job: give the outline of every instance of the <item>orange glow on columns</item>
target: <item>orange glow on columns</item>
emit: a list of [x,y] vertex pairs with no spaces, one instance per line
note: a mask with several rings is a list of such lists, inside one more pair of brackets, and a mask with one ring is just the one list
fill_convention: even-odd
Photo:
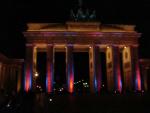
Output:
[[21,76],[19,75],[17,83],[17,92],[19,92],[21,88]]
[[136,82],[137,90],[140,91],[141,89],[141,82],[140,71],[138,65],[136,67]]
[[69,91],[71,93],[73,93],[73,87],[74,83],[72,82],[74,82],[72,74],[70,78]]

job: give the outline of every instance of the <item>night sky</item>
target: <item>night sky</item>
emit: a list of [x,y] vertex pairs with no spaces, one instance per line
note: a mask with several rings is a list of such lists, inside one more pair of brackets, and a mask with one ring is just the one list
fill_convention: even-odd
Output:
[[[8,0],[2,3],[1,4],[1,26],[2,30],[0,32],[1,36],[0,37],[0,52],[1,52],[10,57],[15,58],[24,58],[25,54],[25,40],[22,33],[23,31],[27,30],[26,23],[31,22],[61,22],[63,23],[69,20],[70,9],[76,9],[78,5],[78,0]],[[88,8],[91,10],[95,9],[96,10],[97,18],[101,23],[112,24],[133,24],[137,25],[136,30],[137,28],[137,31],[142,33],[142,37],[139,40],[140,45],[139,54],[140,52],[140,57],[145,58],[150,58],[150,52],[146,51],[149,50],[150,46],[150,42],[149,40],[150,36],[149,32],[150,20],[150,1],[148,0],[138,0],[140,1],[132,0],[83,0],[83,6],[85,9]]]

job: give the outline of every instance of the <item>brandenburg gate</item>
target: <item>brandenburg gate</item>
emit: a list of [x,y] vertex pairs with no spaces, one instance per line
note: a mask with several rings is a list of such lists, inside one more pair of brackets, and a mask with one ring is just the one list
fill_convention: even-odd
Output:
[[[37,62],[37,51],[46,51],[47,57],[46,55],[47,60],[46,77],[46,89],[48,93],[53,92],[54,68],[54,63],[55,61],[54,56],[56,51],[62,51],[66,53],[66,70],[67,82],[66,80],[67,87],[67,91],[71,93],[74,92],[74,69],[73,52],[89,52],[89,78],[90,90],[92,93],[96,92],[100,92],[102,83],[102,76],[104,76],[102,72],[103,65],[101,65],[100,55],[100,51],[105,52],[106,56],[106,61],[107,87],[108,91],[113,91],[113,90],[117,91],[122,92],[122,89],[141,91],[141,79],[138,58],[138,38],[142,35],[136,32],[133,25],[105,25],[98,22],[72,22],[66,22],[65,24],[55,23],[31,23],[27,24],[28,28],[24,33],[24,37],[26,38],[26,52],[25,67],[24,86],[24,90],[28,92],[36,87],[35,80],[35,73],[37,72],[36,68]],[[120,63],[122,62],[123,72],[121,76],[121,68]],[[120,55],[122,55],[122,61],[120,61]]]

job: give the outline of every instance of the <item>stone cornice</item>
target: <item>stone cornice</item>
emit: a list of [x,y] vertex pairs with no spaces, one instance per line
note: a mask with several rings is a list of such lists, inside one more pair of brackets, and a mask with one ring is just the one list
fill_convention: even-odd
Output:
[[81,36],[90,37],[104,37],[102,36],[106,37],[108,36],[115,37],[140,37],[141,35],[141,33],[133,32],[70,32],[72,31],[64,32],[60,32],[62,31],[57,32],[53,32],[39,31],[27,31],[29,32],[25,32],[23,33],[25,37],[56,37],[54,36],[58,37],[56,36],[65,37],[69,37],[67,36],[76,37],[80,36],[83,37]]

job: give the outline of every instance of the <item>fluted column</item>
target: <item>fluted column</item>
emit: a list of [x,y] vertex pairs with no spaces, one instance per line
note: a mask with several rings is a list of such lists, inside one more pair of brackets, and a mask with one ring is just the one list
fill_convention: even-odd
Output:
[[143,83],[142,84],[142,88],[146,91],[148,91],[148,69],[146,68],[149,68],[145,66],[141,66],[141,72]]
[[73,93],[74,89],[74,71],[73,56],[73,45],[69,44],[66,46],[66,72],[67,78],[66,76],[67,80],[67,85],[68,91],[69,93]]
[[25,67],[25,79],[24,77],[25,83],[24,81],[25,85],[24,83],[24,89],[26,92],[30,91],[32,87],[32,83],[33,69],[33,45],[31,44],[27,44],[26,47],[26,52]]
[[120,92],[122,91],[122,82],[121,77],[120,62],[120,56],[119,47],[115,46],[109,46],[108,48],[107,46],[106,53],[106,61],[107,73],[107,77],[108,91],[111,91],[116,90]]
[[106,63],[107,77],[107,81],[108,91],[113,91],[114,89],[114,83],[113,70],[113,55],[112,48],[111,47],[107,47],[106,52]]
[[134,46],[130,47],[131,49],[131,62],[132,68],[133,80],[134,84],[133,87],[134,85],[134,90],[139,91],[141,91],[141,78],[139,65],[138,52],[138,47],[132,47]]
[[54,92],[53,91],[53,85],[54,71],[54,49],[52,44],[48,44],[47,47],[47,68],[46,83],[46,89],[48,93]]
[[5,89],[7,89],[7,84],[6,86],[7,80],[7,64],[5,64],[5,69],[3,79],[4,84],[3,82],[3,84]]
[[4,84],[6,89],[7,89],[9,92],[11,88],[9,88],[13,85],[11,84],[8,84],[8,81],[10,83],[10,78],[9,80],[10,76],[10,68],[9,70],[10,67],[7,63],[6,67],[5,76],[5,84]]
[[113,71],[115,83],[115,90],[119,91],[120,93],[122,90],[122,81],[121,74],[121,70],[120,63],[121,65],[120,56],[120,51],[119,47],[115,46],[113,46]]
[[93,45],[89,47],[89,68],[90,74],[89,72],[90,76],[90,89],[91,93],[100,92],[101,84],[101,69],[100,60],[99,47],[95,45]]
[[127,46],[129,47],[124,47],[123,52],[123,62],[124,78],[125,88],[128,90],[141,90],[141,81],[140,72],[138,58],[138,52],[137,47],[131,47]]
[[5,80],[4,82],[5,78],[4,80],[5,74],[5,67],[3,63],[2,67],[1,80],[1,87],[3,90],[4,86]]
[[32,83],[32,89],[36,90],[34,89],[36,89],[36,81],[37,77],[36,79],[37,75],[36,77],[35,74],[38,73],[37,70],[37,47],[35,45],[33,48],[33,65],[32,63],[33,67],[32,65],[33,70]]
[[16,88],[17,84],[17,83],[16,79],[17,75],[16,65],[14,65],[13,70],[13,77],[12,81],[13,83],[12,87],[15,92],[17,88],[17,86]]
[[19,65],[17,69],[18,70],[17,81],[17,91],[18,93],[21,89],[21,77],[22,73],[21,75],[22,69],[21,65],[20,67]]

